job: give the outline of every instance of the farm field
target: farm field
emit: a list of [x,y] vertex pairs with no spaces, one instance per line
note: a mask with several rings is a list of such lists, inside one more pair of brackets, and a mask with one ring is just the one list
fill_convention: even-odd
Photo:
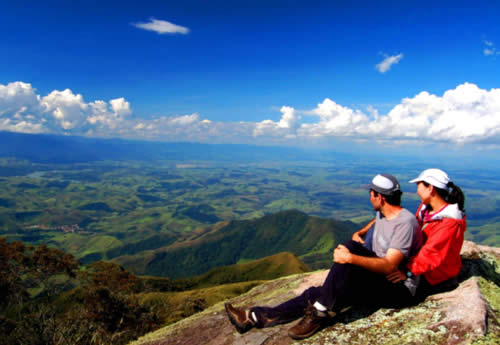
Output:
[[[211,227],[222,227],[233,221],[255,220],[283,211],[294,210],[323,219],[354,223],[349,229],[356,228],[374,216],[365,191],[359,187],[380,172],[390,172],[400,179],[404,193],[402,205],[414,212],[419,204],[415,186],[407,182],[423,169],[434,165],[421,159],[399,157],[383,160],[332,152],[300,151],[291,148],[273,149],[262,147],[117,142],[111,141],[16,135],[9,140],[18,146],[3,146],[0,159],[0,235],[11,241],[18,240],[32,244],[46,243],[71,253],[84,263],[140,254],[166,247],[193,237]],[[468,225],[467,238],[488,245],[500,246],[500,182],[495,164],[479,166],[444,160],[439,163],[465,192]],[[63,151],[69,142],[72,152]],[[145,150],[140,160],[139,149]],[[47,157],[42,152],[51,152]],[[51,148],[44,151],[44,145]]]
[[[254,219],[280,211],[294,209],[313,216],[362,223],[373,216],[365,191],[358,186],[369,181],[378,167],[304,163],[270,162],[244,164],[227,162],[201,161],[159,161],[151,162],[129,161],[110,161],[72,164],[43,164],[7,159],[0,161],[3,175],[0,179],[0,232],[10,240],[19,240],[33,244],[46,243],[70,252],[86,262],[158,248],[172,243],[181,235],[222,221]],[[484,173],[480,181],[463,185],[466,194],[469,227],[467,237],[478,242],[493,245],[500,245],[497,224],[500,220],[500,202],[496,192],[500,187],[495,178]],[[413,186],[403,183],[404,205],[412,211],[416,209],[418,202]],[[407,181],[415,174],[414,169],[409,172],[402,167],[392,172],[403,181]],[[488,190],[479,189],[481,183],[489,186]],[[23,171],[12,176],[8,176],[11,171]]]

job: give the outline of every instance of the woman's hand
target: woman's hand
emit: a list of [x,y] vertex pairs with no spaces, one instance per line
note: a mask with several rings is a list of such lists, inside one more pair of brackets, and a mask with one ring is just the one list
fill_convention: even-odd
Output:
[[358,242],[362,244],[365,244],[365,242],[363,238],[360,234],[358,230],[357,232],[355,232],[352,236],[352,240],[356,242]]
[[333,261],[336,263],[342,264],[346,264],[351,263],[351,256],[352,256],[348,248],[343,245],[338,245],[338,247],[334,250],[333,257]]
[[400,270],[396,270],[391,273],[387,275],[386,276],[387,279],[393,283],[395,283],[406,280],[407,278],[407,277],[404,272],[403,272]]

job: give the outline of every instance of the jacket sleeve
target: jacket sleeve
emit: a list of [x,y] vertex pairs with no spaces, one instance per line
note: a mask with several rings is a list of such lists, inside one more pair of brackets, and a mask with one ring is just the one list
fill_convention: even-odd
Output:
[[429,234],[426,242],[415,257],[411,258],[406,267],[415,275],[420,275],[424,273],[435,269],[441,265],[455,245],[461,238],[461,229],[459,224],[451,219],[444,219],[433,224],[431,223],[427,226],[432,226],[431,232]]

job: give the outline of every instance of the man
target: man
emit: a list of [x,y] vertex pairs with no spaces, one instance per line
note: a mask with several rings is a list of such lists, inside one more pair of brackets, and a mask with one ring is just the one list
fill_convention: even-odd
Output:
[[[300,295],[275,307],[254,307],[248,310],[235,308],[230,304],[225,305],[229,319],[239,332],[243,333],[254,327],[262,328],[289,322],[303,316],[302,320],[289,330],[289,336],[295,339],[304,339],[314,334],[327,322],[329,318],[348,306],[369,303],[378,305],[399,306],[409,304],[416,290],[417,282],[414,276],[403,283],[393,284],[386,279],[386,275],[403,265],[409,257],[415,255],[421,245],[422,238],[419,224],[413,214],[400,206],[402,193],[399,182],[394,176],[387,174],[379,174],[374,177],[371,183],[362,187],[369,189],[370,200],[376,213],[376,218],[362,229],[353,235],[353,239],[334,249],[333,258],[334,263],[322,286],[309,288]],[[372,250],[362,244],[361,237],[373,226]]]

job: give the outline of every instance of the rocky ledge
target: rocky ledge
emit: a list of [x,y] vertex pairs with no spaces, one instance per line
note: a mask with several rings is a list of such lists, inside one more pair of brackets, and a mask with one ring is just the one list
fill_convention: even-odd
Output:
[[[482,246],[466,241],[462,250],[463,268],[459,276],[459,286],[455,290],[431,296],[417,306],[400,309],[363,310],[358,308],[353,308],[333,318],[331,324],[310,338],[299,342],[287,337],[287,331],[294,323],[263,329],[254,329],[242,335],[237,332],[227,319],[222,302],[188,318],[149,334],[137,340],[133,345],[166,345],[181,344],[200,345],[215,344],[219,345],[298,344],[465,344],[500,344],[500,248]],[[321,284],[326,274],[325,270],[312,273],[290,276],[265,283],[256,287],[245,294],[229,300],[234,306],[275,305],[299,294],[309,286]]]

